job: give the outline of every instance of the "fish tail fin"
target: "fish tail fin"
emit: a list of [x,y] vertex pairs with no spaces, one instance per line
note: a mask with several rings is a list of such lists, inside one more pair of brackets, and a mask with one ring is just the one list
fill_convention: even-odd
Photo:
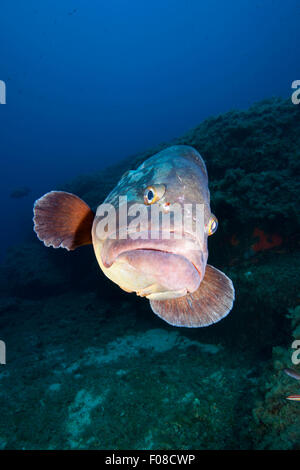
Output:
[[234,287],[231,280],[223,273],[214,267],[207,265],[204,277],[198,289],[194,292],[182,297],[166,300],[150,300],[152,311],[168,323],[174,326],[193,327],[202,327],[210,325],[219,321],[227,315],[231,311],[235,297]]
[[39,238],[47,246],[51,246],[55,248],[63,247],[69,250],[73,250],[80,246],[93,243],[91,233],[94,216],[93,212],[85,202],[73,194],[61,191],[52,191],[47,193],[35,202],[33,211],[34,215],[33,219],[34,225],[34,230]]

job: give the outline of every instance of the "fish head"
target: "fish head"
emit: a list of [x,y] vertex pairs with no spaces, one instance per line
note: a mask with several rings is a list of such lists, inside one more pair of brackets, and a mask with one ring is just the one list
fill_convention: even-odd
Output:
[[207,237],[216,225],[216,218],[211,214],[207,174],[205,165],[199,153],[190,146],[173,146],[162,151],[148,159],[135,170],[125,173],[118,184],[97,210],[92,231],[93,245],[98,262],[105,275],[127,292],[135,292],[150,299],[161,300],[180,297],[197,290],[204,276],[208,256]]

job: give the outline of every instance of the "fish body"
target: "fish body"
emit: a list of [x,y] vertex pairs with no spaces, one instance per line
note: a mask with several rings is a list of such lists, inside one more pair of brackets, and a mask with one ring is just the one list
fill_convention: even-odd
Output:
[[207,171],[204,161],[196,150],[188,146],[172,146],[149,158],[136,169],[126,172],[94,214],[84,202],[72,194],[55,191],[48,193],[36,202],[34,208],[34,228],[38,236],[47,246],[62,247],[71,250],[85,244],[92,243],[99,266],[107,277],[127,292],[134,292],[138,295],[149,299],[152,310],[171,325],[192,327],[205,326],[216,322],[228,314],[232,307],[234,299],[234,290],[231,280],[223,273],[207,264],[208,254],[207,239],[217,228],[217,218],[211,213]]
[[[128,214],[134,213],[133,207],[139,203],[147,214],[139,228],[139,236],[118,240],[115,233],[109,234],[104,238],[97,236],[97,228],[100,216],[103,212],[103,204],[98,207],[93,225],[92,234],[94,250],[99,264],[105,275],[126,291],[133,291],[150,299],[169,299],[198,288],[204,274],[208,255],[207,246],[207,235],[202,241],[198,240],[190,233],[184,232],[181,239],[163,238],[167,233],[170,227],[153,227],[150,214],[154,207],[152,204],[144,205],[144,188],[164,186],[165,190],[162,198],[156,201],[155,205],[163,213],[173,204],[178,204],[182,209],[184,204],[203,204],[207,223],[211,215],[209,205],[209,195],[206,168],[198,153],[188,147],[181,147],[175,146],[158,153],[147,160],[134,171],[127,172],[106,199],[104,204],[112,204],[115,208],[117,217],[122,209],[119,205],[119,197],[125,194]],[[137,233],[135,224],[131,230],[130,225],[134,221],[135,213],[122,226],[122,222],[118,224],[118,232],[127,231],[128,235]],[[190,212],[187,217],[193,217]],[[171,276],[176,270],[176,276]],[[177,227],[175,223],[174,232]]]
[[10,194],[11,199],[12,198],[17,198],[15,199],[26,197],[31,191],[31,189],[27,187],[24,187],[13,190]]
[[[296,380],[300,380],[300,374],[296,371],[294,369],[286,368],[285,367],[284,371],[286,374]],[[300,401],[300,395],[291,395],[285,398],[288,400],[291,401]]]
[[300,395],[291,395],[287,397],[288,400],[293,401],[300,401]]
[[296,380],[300,380],[300,374],[296,371],[294,369],[286,368],[285,367],[284,371],[287,375],[295,379]]

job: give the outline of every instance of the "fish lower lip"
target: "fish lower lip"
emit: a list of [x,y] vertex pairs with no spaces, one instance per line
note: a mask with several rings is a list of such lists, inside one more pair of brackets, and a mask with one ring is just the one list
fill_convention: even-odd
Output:
[[[115,261],[121,256],[125,253],[137,252],[142,251],[147,252],[157,252],[166,254],[175,254],[171,252],[153,248],[138,248],[136,249],[123,252],[119,255],[118,256]],[[196,270],[197,271],[199,275],[201,275],[201,271],[199,269],[192,261],[188,260],[188,258],[184,257],[185,258],[189,261]]]
[[201,280],[201,276],[198,270],[188,258],[182,255],[164,251],[159,249],[153,249],[149,248],[145,249],[141,248],[128,251],[124,251],[115,259],[121,263],[125,263],[135,269],[139,277],[142,276],[152,280],[151,284],[160,286],[167,291],[177,291],[194,292],[199,286]]

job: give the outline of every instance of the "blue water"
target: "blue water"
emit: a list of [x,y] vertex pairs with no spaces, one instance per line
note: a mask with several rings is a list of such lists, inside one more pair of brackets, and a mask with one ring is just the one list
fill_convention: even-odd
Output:
[[[0,77],[7,85],[7,104],[0,106],[1,182],[2,229],[0,234],[1,254],[9,244],[21,240],[31,229],[31,210],[34,199],[55,186],[79,174],[93,171],[181,134],[207,117],[236,108],[246,108],[255,101],[276,95],[287,97],[291,94],[291,82],[299,77],[299,63],[296,53],[300,38],[299,18],[300,8],[299,0],[215,0],[205,1],[154,0],[150,2],[135,0],[86,1],[82,0],[1,0],[0,41]],[[32,193],[23,199],[10,199],[10,192],[23,186],[31,187]]]

